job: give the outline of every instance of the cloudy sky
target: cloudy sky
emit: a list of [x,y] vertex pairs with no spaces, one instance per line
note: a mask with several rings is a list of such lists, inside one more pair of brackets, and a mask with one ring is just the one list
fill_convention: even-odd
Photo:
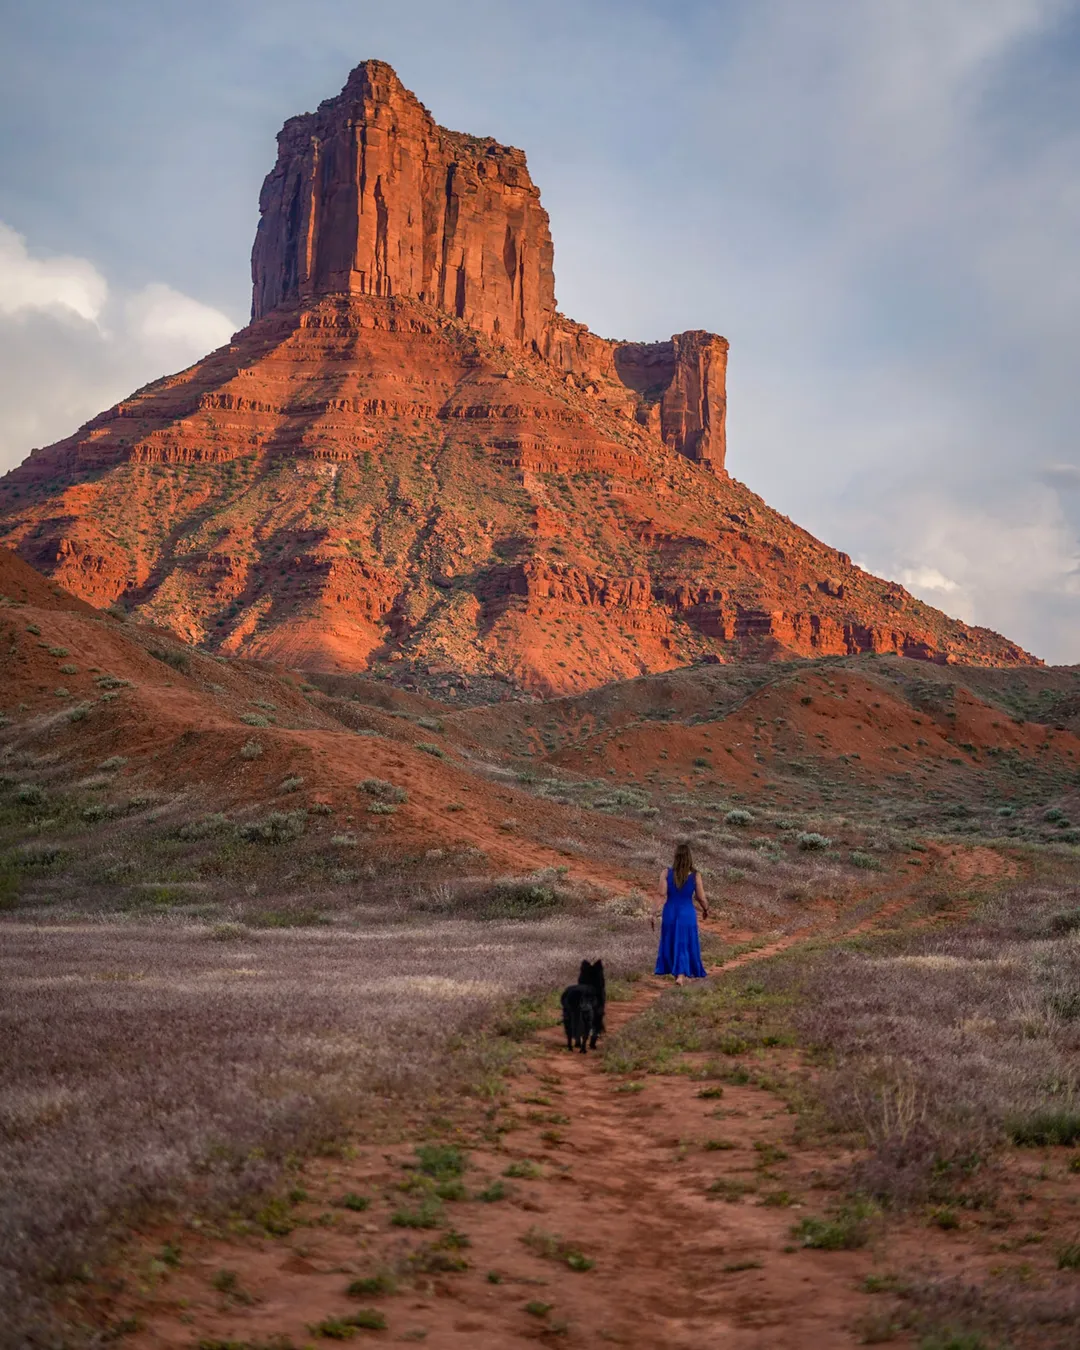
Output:
[[151,378],[189,363],[246,321],[257,196],[281,121],[338,92],[351,66],[372,55],[389,61],[443,124],[523,146],[552,218],[560,308],[607,336],[654,340],[696,326],[731,339],[729,466],[734,474],[820,537],[955,615],[1002,630],[1051,662],[1080,662],[1080,0],[544,0],[304,0],[6,0],[0,49],[0,470]]

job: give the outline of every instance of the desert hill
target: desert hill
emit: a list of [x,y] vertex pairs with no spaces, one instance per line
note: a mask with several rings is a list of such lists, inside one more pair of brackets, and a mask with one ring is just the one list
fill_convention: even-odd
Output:
[[46,888],[88,888],[111,907],[142,882],[94,862],[103,852],[149,851],[140,866],[159,881],[178,866],[162,840],[188,840],[184,876],[199,888],[257,874],[260,855],[228,841],[258,839],[290,845],[283,859],[312,858],[331,895],[354,895],[363,870],[406,866],[413,885],[428,879],[566,869],[575,881],[620,892],[647,884],[672,835],[690,830],[705,859],[732,846],[721,821],[730,810],[746,806],[780,830],[848,814],[884,826],[1073,842],[1080,767],[1080,673],[1076,669],[944,667],[876,656],[690,666],[548,701],[498,700],[465,708],[367,676],[311,672],[304,678],[272,663],[208,654],[163,630],[92,609],[0,549],[0,677],[0,751],[7,790],[28,772],[71,800],[12,815],[7,864]]
[[697,329],[654,344],[606,341],[557,313],[549,223],[521,151],[443,129],[383,62],[359,65],[339,96],[286,123],[260,202],[251,325],[193,367],[143,388],[55,445],[35,451],[0,483],[0,540],[93,606],[114,605],[205,649],[329,672],[381,671],[408,688],[458,690],[489,678],[540,694],[567,693],[696,662],[889,652],[943,664],[1023,666],[1034,659],[1002,636],[956,621],[859,568],[770,508],[724,470],[727,342]]

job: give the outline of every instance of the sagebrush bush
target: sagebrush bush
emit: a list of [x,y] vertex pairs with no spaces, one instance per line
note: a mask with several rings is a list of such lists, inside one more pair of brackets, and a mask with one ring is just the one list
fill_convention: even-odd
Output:
[[741,808],[735,808],[725,813],[724,820],[726,824],[737,826],[744,826],[752,823],[755,818],[752,812]]
[[393,803],[404,803],[408,801],[408,794],[406,790],[386,780],[372,777],[363,780],[357,784],[357,790],[379,801]]
[[245,823],[238,827],[238,836],[245,841],[278,844],[298,839],[305,831],[307,814],[303,809],[290,812],[271,811],[263,820]]
[[239,754],[242,759],[248,760],[252,760],[261,756],[264,752],[264,748],[261,743],[256,740],[252,739],[246,742],[241,748]]
[[829,849],[832,844],[832,839],[817,832],[800,832],[796,838],[797,847],[804,851],[823,851]]

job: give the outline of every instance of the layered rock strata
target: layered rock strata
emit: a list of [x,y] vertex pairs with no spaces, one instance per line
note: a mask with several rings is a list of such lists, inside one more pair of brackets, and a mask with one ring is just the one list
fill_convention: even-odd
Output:
[[727,342],[697,329],[654,344],[607,342],[555,311],[548,222],[520,152],[442,130],[385,65],[370,61],[353,73],[342,95],[286,125],[264,195],[254,255],[254,320],[228,344],[184,371],[141,389],[60,442],[35,452],[0,483],[0,540],[91,605],[116,605],[208,648],[327,670],[377,669],[405,684],[494,674],[531,691],[564,692],[703,659],[891,652],[943,663],[1026,664],[1033,658],[997,634],[963,625],[865,572],[781,516],[723,471]]
[[316,112],[289,119],[278,137],[278,160],[263,184],[252,262],[254,321],[287,304],[336,294],[414,298],[456,317],[495,340],[527,348],[586,386],[600,379],[623,385],[619,399],[678,453],[719,472],[724,469],[726,341],[714,335],[693,331],[656,344],[618,344],[601,339],[557,314],[550,224],[521,150],[443,129],[385,62],[365,61],[353,71],[340,95],[322,103]]

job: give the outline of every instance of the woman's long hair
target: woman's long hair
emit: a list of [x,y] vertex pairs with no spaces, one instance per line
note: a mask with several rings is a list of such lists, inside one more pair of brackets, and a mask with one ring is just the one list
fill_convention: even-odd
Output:
[[695,870],[690,846],[688,842],[681,842],[676,846],[673,865],[673,878],[677,888],[681,888],[685,883],[687,879]]

